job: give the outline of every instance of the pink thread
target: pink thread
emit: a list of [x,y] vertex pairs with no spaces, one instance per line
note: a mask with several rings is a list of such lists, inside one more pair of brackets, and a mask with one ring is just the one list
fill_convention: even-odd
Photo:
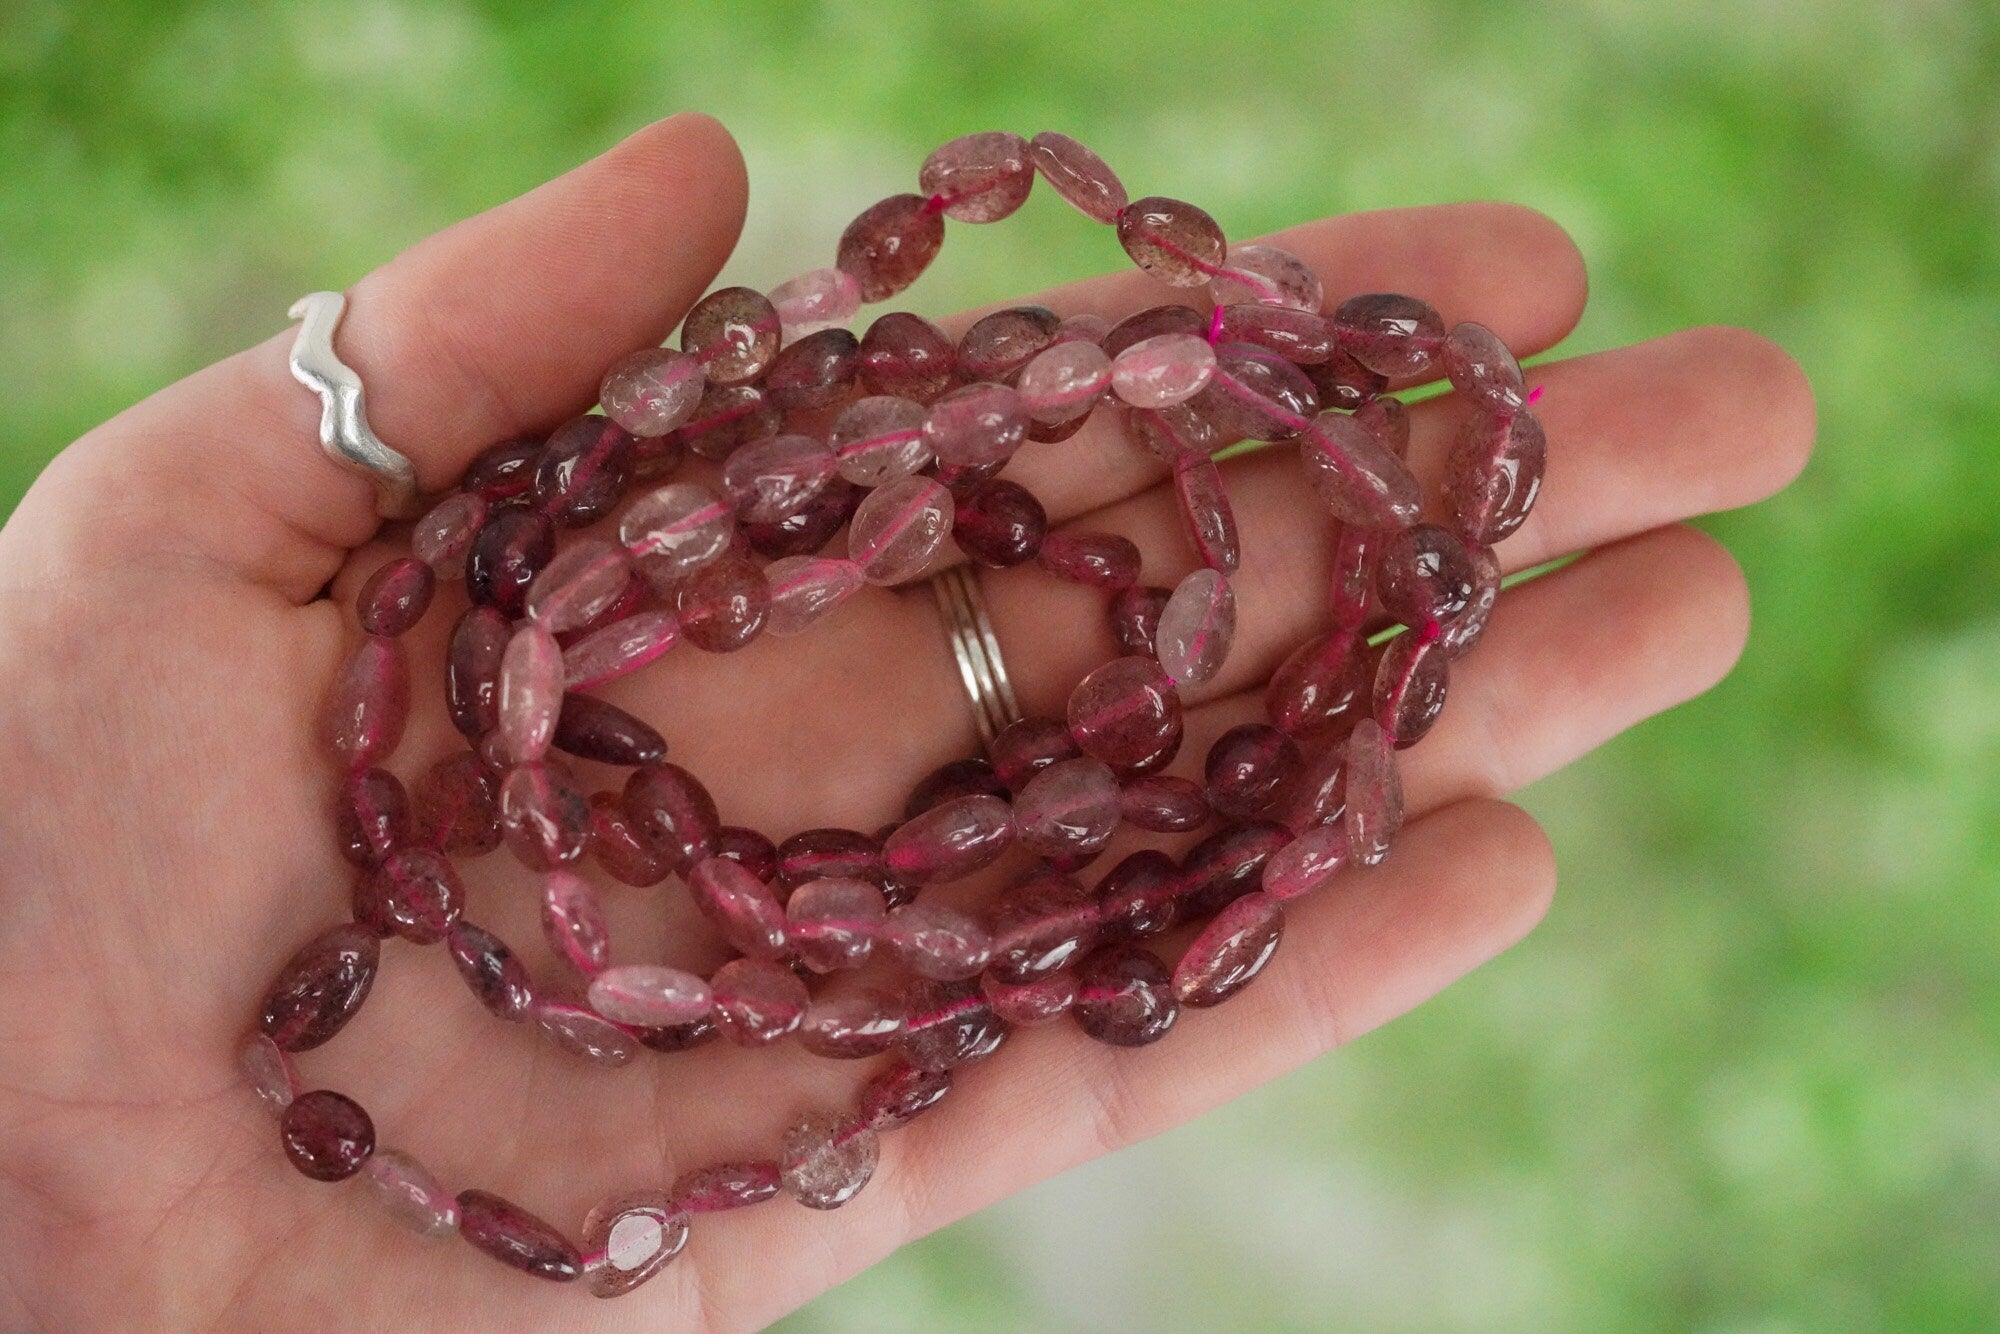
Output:
[[1531,406],[1537,402],[1543,396],[1544,390],[1543,386],[1538,385],[1529,391],[1526,397],[1526,403]]
[[1206,336],[1207,342],[1214,346],[1218,341],[1223,323],[1224,307],[1218,304],[1213,309]]

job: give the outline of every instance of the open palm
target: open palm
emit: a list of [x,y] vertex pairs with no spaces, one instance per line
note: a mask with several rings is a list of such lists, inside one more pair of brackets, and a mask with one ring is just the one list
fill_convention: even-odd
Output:
[[[335,768],[314,741],[322,697],[353,636],[352,593],[396,544],[375,534],[369,486],[325,462],[314,445],[318,403],[288,377],[283,334],[158,393],[75,443],[49,467],[0,535],[0,764],[7,881],[0,912],[0,1321],[10,1327],[535,1328],[586,1315],[603,1327],[739,1328],[765,1323],[914,1238],[1059,1170],[1184,1121],[1402,1012],[1523,935],[1550,900],[1554,862],[1534,822],[1496,798],[1720,679],[1745,641],[1748,599],[1732,559],[1680,520],[1769,495],[1803,466],[1814,427],[1808,388],[1782,351],[1741,331],[1707,328],[1536,369],[1551,457],[1541,506],[1499,552],[1510,570],[1588,550],[1561,572],[1507,592],[1479,649],[1454,672],[1451,708],[1405,762],[1413,818],[1389,860],[1293,907],[1287,948],[1245,996],[1141,1052],[1094,1045],[1067,1024],[1020,1032],[927,1116],[887,1139],[875,1181],[847,1208],[825,1216],[782,1201],[700,1220],[686,1254],[634,1295],[604,1305],[502,1269],[466,1246],[416,1241],[367,1206],[356,1188],[317,1186],[285,1168],[272,1127],[233,1067],[236,1045],[278,963],[347,908],[350,875],[329,832]],[[548,428],[590,405],[604,365],[669,333],[730,252],[745,202],[741,159],[714,121],[686,115],[656,125],[554,183],[430,239],[354,286],[340,349],[368,380],[375,426],[439,490],[493,440]],[[855,1063],[717,1045],[612,1071],[588,1065],[480,1009],[441,952],[391,942],[374,996],[338,1041],[301,1058],[306,1086],[342,1089],[369,1108],[383,1143],[410,1150],[455,1186],[493,1189],[566,1226],[607,1197],[712,1161],[768,1155],[797,1111],[846,1104],[866,1070]],[[685,650],[606,693],[665,732],[678,760],[708,781],[727,820],[782,835],[813,824],[874,828],[894,816],[916,775],[975,746],[971,720],[929,596],[869,589],[798,641],[761,640],[727,658]],[[1331,296],[1405,290],[1492,327],[1524,355],[1554,345],[1578,318],[1586,288],[1575,247],[1544,217],[1475,203],[1306,223],[1276,239],[1317,266]],[[1190,695],[1188,756],[1259,711],[1262,681],[1323,614],[1328,520],[1276,450],[1226,464],[1244,543],[1239,640],[1222,676]],[[1190,561],[1159,466],[1097,421],[1066,443],[1027,445],[1011,469],[1061,522],[1127,533],[1148,554],[1147,582],[1170,584]],[[987,597],[1027,712],[1056,713],[1078,675],[1113,653],[1098,594],[1004,571],[986,575]],[[706,934],[681,891],[603,886],[619,957],[698,963]],[[529,876],[494,856],[469,867],[469,915],[538,960],[537,900]],[[1062,312],[1126,313],[1170,296],[1128,272],[1036,298]],[[397,766],[408,774],[455,744],[430,670]],[[1463,408],[1449,395],[1416,408],[1412,463],[1430,479]],[[437,664],[460,591],[448,589],[412,644],[413,662]]]

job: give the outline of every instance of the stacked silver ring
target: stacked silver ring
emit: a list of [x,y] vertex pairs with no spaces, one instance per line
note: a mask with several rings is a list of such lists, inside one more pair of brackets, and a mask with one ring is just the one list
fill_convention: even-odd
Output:
[[1004,666],[975,572],[970,566],[954,566],[930,580],[940,610],[946,633],[973,711],[975,723],[983,744],[990,747],[998,732],[1022,717],[1018,701]]

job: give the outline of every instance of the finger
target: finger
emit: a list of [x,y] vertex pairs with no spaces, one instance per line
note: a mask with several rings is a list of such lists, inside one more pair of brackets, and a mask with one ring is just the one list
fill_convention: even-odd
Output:
[[[734,244],[744,209],[745,179],[741,157],[726,131],[710,118],[689,113],[655,124],[560,178],[426,239],[352,286],[335,347],[366,383],[371,422],[382,439],[411,457],[426,491],[447,486],[476,451],[511,434],[545,430],[594,402],[602,371],[615,357],[663,338],[708,284]],[[153,544],[165,540],[304,600],[321,588],[344,555],[378,527],[371,484],[330,464],[317,446],[319,401],[290,377],[287,360],[294,334],[289,330],[162,391],[87,436],[58,459],[34,489],[82,497],[87,506],[23,506],[54,527],[76,508],[95,548],[124,534]]]
[[[1777,346],[1739,329],[1698,329],[1626,348],[1538,367],[1534,378],[1548,390],[1539,408],[1549,439],[1546,483],[1528,523],[1496,548],[1505,568],[1515,570],[1689,517],[1751,503],[1780,489],[1801,470],[1811,449],[1814,417],[1810,390],[1796,364]],[[1263,682],[1288,652],[1324,625],[1332,524],[1313,490],[1301,480],[1296,450],[1282,445],[1230,461],[1223,469],[1243,544],[1242,568],[1233,578],[1238,609],[1237,640],[1219,678],[1187,693],[1191,700],[1218,698]],[[1115,651],[1098,591],[1056,584],[1036,569],[982,572],[984,591],[1017,689],[1030,712],[1056,711],[1079,676]],[[1146,581],[1170,585],[1195,564],[1170,488],[1160,487],[1077,521],[1073,528],[1123,533],[1147,553]],[[1448,395],[1413,410],[1412,465],[1431,491],[1466,407]],[[1059,637],[1040,632],[1049,623],[1074,628]]]

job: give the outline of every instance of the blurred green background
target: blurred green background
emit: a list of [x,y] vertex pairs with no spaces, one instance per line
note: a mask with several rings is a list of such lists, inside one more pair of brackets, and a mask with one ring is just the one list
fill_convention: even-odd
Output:
[[[1492,196],[1540,206],[1572,229],[1592,264],[1593,305],[1567,350],[1594,350],[1705,321],[1745,324],[1779,340],[1809,369],[1823,413],[1818,459],[1785,497],[1712,523],[1749,570],[1758,621],[1742,668],[1714,694],[1643,727],[1526,796],[1556,838],[1565,886],[1539,934],[1404,1021],[1196,1125],[1046,1185],[912,1248],[793,1317],[790,1329],[1174,1328],[1892,1330],[2000,1327],[2000,467],[2000,19],[1991,3],[1600,0],[1582,5],[1177,4],[719,5],[362,0],[191,4],[1,2],[0,18],[0,505],[72,435],[153,389],[273,329],[298,291],[344,284],[430,230],[533,185],[661,113],[701,107],[741,136],[754,185],[747,238],[729,276],[761,286],[823,261],[847,216],[907,182],[931,145],[965,130],[1064,128],[1096,146],[1134,185],[1202,200],[1235,236],[1345,209]],[[1116,258],[1046,197],[943,258],[910,299],[935,313],[1097,270]]]

